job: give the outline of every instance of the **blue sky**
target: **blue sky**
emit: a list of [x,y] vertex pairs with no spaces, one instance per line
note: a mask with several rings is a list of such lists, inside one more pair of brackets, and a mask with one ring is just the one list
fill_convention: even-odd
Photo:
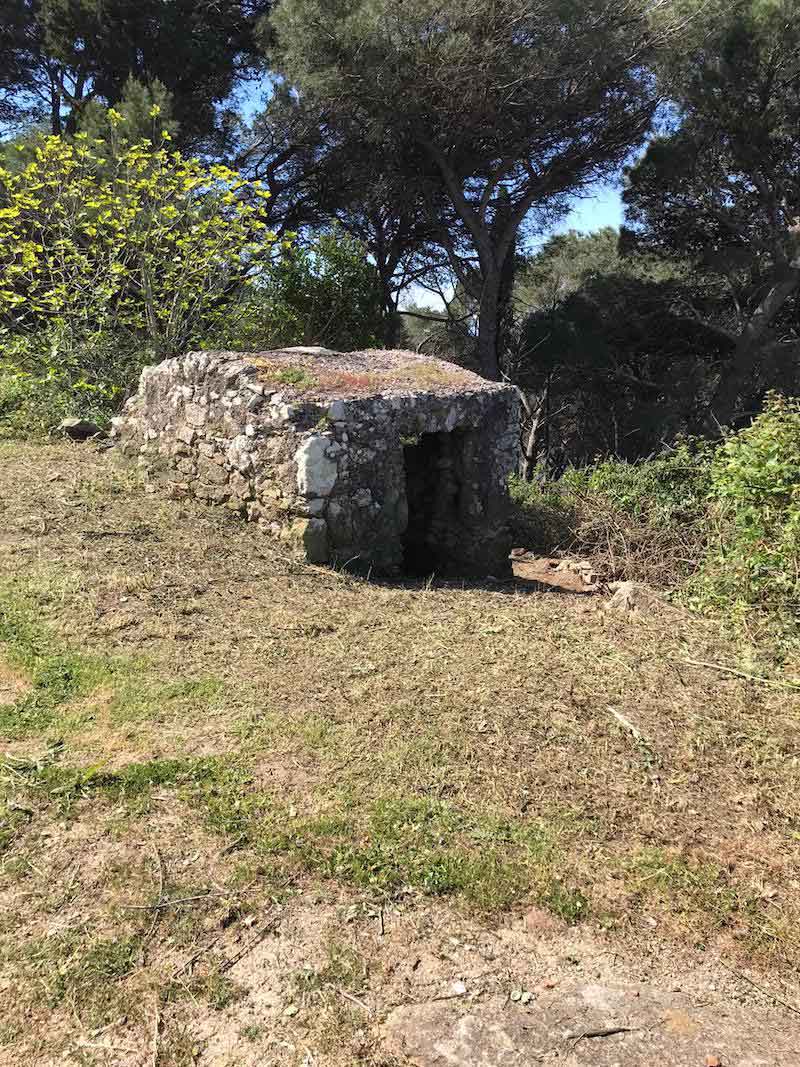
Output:
[[564,232],[571,229],[586,233],[592,232],[607,226],[618,228],[621,224],[623,215],[620,186],[613,184],[598,185],[591,193],[575,200],[572,213],[553,232]]

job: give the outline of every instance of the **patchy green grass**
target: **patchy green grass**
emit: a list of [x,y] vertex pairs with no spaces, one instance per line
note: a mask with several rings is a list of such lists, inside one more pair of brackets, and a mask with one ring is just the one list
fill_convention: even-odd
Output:
[[308,389],[312,388],[318,384],[317,379],[306,371],[299,368],[289,368],[275,372],[273,378],[277,383],[294,386],[300,389]]
[[[48,761],[34,762],[7,757],[0,765],[0,773],[7,783],[14,785],[24,782],[27,787],[26,794],[54,806],[61,817],[72,816],[75,805],[96,795],[115,803],[123,802],[132,803],[148,796],[154,788],[178,785],[189,782],[194,784],[214,776],[216,768],[214,761],[174,759],[156,760],[146,763],[129,764],[118,770],[110,771],[100,766],[74,768]],[[140,814],[141,806],[135,809]]]
[[760,910],[757,893],[744,891],[733,884],[727,871],[714,862],[693,860],[664,848],[649,848],[630,858],[626,865],[629,882],[642,899],[656,905],[663,905],[685,912],[691,917],[699,913],[710,918],[717,927],[723,927],[738,919],[745,918],[756,919]]
[[135,1010],[120,983],[136,966],[141,945],[140,937],[93,938],[90,932],[83,930],[58,932],[28,941],[12,961],[21,979],[25,980],[29,998],[34,1003],[43,1002],[50,1010],[64,1005],[79,1006],[82,1018],[91,1027],[101,1026],[120,1010]]
[[325,816],[304,820],[261,842],[263,848],[287,850],[299,856],[307,865],[325,875],[342,879],[360,887],[390,894],[412,887],[432,895],[458,894],[480,908],[491,911],[507,906],[545,881],[557,856],[547,831],[539,825],[518,827],[490,817],[473,815],[448,804],[424,800],[410,800],[393,797],[381,799],[349,816]]
[[[38,589],[21,592],[18,584],[7,581],[0,583],[0,645],[9,663],[25,672],[30,682],[30,689],[13,704],[0,705],[0,734],[13,739],[44,732],[51,728],[63,706],[90,693],[112,677],[114,665],[102,656],[78,653],[60,646],[42,624],[36,608],[37,598],[41,607],[54,602],[56,590],[41,584]],[[67,592],[64,587],[60,592],[62,596]]]
[[42,620],[45,615],[69,596],[68,584],[44,580],[40,583],[0,581],[0,647],[9,663],[23,671],[30,682],[28,689],[15,703],[0,705],[0,734],[14,740],[40,735],[58,736],[79,730],[96,716],[92,697],[106,701],[110,721],[115,724],[175,715],[189,708],[195,710],[214,701],[220,695],[221,683],[212,677],[167,681],[148,677],[146,661],[139,657],[112,656],[77,651],[66,646]]
[[[328,1034],[331,1063],[380,1062],[372,1046],[363,1052],[364,1008],[348,999],[391,980],[372,966],[382,951],[351,945],[347,930],[375,929],[377,914],[428,909],[490,928],[510,909],[546,908],[558,927],[578,924],[630,945],[651,929],[680,950],[697,946],[767,970],[789,970],[800,962],[800,835],[796,693],[695,665],[703,662],[757,669],[701,621],[606,617],[582,601],[509,586],[385,586],[303,566],[260,532],[220,510],[163,500],[85,449],[0,445],[0,493],[9,506],[0,549],[0,662],[14,671],[0,715],[0,954],[23,993],[0,1034],[0,1054],[27,1065],[92,1057],[91,1034],[125,1016],[133,1021],[98,1040],[157,1051],[159,1066],[204,1063],[204,1035],[223,1027],[266,1062],[272,1054],[265,1033],[290,1041],[297,1019],[281,1012],[299,999],[302,1025]],[[312,936],[329,947],[285,962],[283,986],[271,990],[269,1026],[246,1014],[249,995],[271,967],[271,925],[301,892],[359,903],[353,926],[318,927],[313,903]],[[263,950],[257,975],[234,962]],[[615,710],[635,724],[639,739],[620,726]]]
[[64,748],[58,748],[42,761],[29,761],[8,757],[0,766],[0,781],[27,803],[51,806],[60,817],[76,817],[78,805],[96,796],[116,805],[123,804],[138,816],[148,809],[153,790],[172,786],[184,801],[201,813],[208,828],[234,838],[238,849],[246,846],[323,876],[389,896],[412,887],[430,895],[456,894],[485,911],[499,910],[534,891],[543,905],[571,922],[586,914],[587,899],[576,891],[563,888],[553,874],[564,863],[551,830],[538,821],[515,823],[491,816],[470,814],[450,804],[420,799],[383,798],[360,807],[344,804],[341,815],[298,818],[272,792],[253,790],[250,774],[242,764],[216,758],[159,760],[130,764],[112,771],[99,766],[78,768],[59,764]]
[[327,960],[318,968],[306,967],[297,972],[293,977],[293,984],[296,995],[305,1001],[324,991],[331,989],[343,989],[354,993],[363,988],[369,977],[369,969],[367,963],[352,947],[334,940],[326,946]]

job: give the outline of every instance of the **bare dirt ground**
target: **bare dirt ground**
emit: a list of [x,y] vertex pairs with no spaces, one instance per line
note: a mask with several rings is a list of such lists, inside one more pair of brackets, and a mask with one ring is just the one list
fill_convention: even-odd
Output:
[[534,573],[484,587],[381,585],[306,566],[232,515],[164,498],[91,446],[6,446],[0,451],[0,1063],[21,1067],[70,1064],[227,1067],[350,1067],[509,1067],[538,1064],[800,1066],[800,811],[797,690],[759,651],[732,647],[710,623],[679,612],[623,617],[602,612],[580,589],[557,589]]

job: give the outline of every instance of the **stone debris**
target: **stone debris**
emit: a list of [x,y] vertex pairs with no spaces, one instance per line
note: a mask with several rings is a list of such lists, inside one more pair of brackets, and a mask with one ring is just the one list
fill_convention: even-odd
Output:
[[412,353],[375,351],[343,354],[317,348],[297,348],[262,353],[194,352],[143,370],[138,391],[114,422],[112,433],[124,455],[139,462],[151,476],[166,479],[172,496],[189,495],[230,508],[301,549],[310,563],[354,564],[382,575],[503,576],[510,573],[507,477],[516,468],[519,444],[518,397],[514,388],[485,380],[457,366]]
[[533,552],[520,548],[513,548],[510,555],[515,576],[551,591],[578,594],[593,594],[601,592],[604,588],[603,584],[592,563],[585,560],[572,560],[538,556]]
[[604,606],[604,611],[631,614],[661,614],[665,611],[674,611],[678,610],[647,586],[631,581],[609,583],[609,589],[613,594]]
[[600,577],[595,570],[593,565],[590,561],[584,560],[563,560],[556,569],[559,571],[567,571],[578,575],[585,586],[592,591],[597,591],[600,587]]
[[73,440],[80,441],[85,441],[102,433],[101,428],[91,421],[79,418],[72,417],[62,420],[58,428],[60,433]]

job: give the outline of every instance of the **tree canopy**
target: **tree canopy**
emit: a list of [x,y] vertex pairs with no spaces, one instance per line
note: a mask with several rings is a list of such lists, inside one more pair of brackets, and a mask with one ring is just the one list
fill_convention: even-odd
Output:
[[6,0],[0,38],[0,58],[7,59],[0,71],[0,120],[11,121],[24,117],[48,123],[52,133],[75,132],[87,102],[96,98],[110,105],[119,102],[130,77],[144,83],[158,79],[172,95],[175,119],[179,125],[181,145],[195,150],[220,139],[224,131],[218,108],[242,78],[253,72],[260,63],[253,36],[256,24],[269,8],[269,0],[106,0]]
[[608,229],[586,236],[572,232],[553,238],[520,270],[516,293],[518,309],[530,308],[522,322],[516,346],[509,354],[508,375],[521,386],[529,414],[529,431],[525,438],[528,475],[539,463],[551,470],[574,464],[590,463],[599,454],[632,459],[655,452],[677,434],[697,429],[705,412],[713,362],[724,357],[731,345],[712,325],[725,310],[725,297],[719,286],[699,281],[686,261],[668,261],[644,254],[620,255],[616,230]]
[[643,159],[629,172],[625,197],[630,244],[666,256],[690,256],[700,271],[723,278],[730,295],[730,315],[714,325],[730,342],[731,357],[721,363],[711,406],[712,415],[723,424],[740,412],[750,410],[755,399],[798,359],[798,326],[800,187],[800,25],[794,0],[728,0],[705,7],[680,51],[665,51],[660,66],[662,89],[675,103],[674,129],[651,143]]
[[358,137],[378,156],[391,145],[403,171],[406,186],[444,193],[454,223],[439,234],[457,277],[479,305],[479,362],[484,375],[498,375],[501,324],[510,293],[509,275],[521,226],[536,212],[540,218],[563,211],[565,195],[616,169],[649,128],[655,104],[650,78],[643,71],[657,37],[651,19],[653,5],[630,0],[612,5],[603,0],[490,0],[411,0],[401,5],[389,0],[283,0],[269,20],[271,64],[305,96],[325,109],[342,137]]

